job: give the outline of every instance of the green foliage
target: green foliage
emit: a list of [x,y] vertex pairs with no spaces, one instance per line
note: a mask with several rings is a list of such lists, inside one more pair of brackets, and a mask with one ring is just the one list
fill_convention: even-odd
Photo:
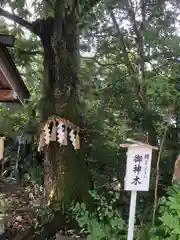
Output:
[[[84,104],[82,111],[82,117],[85,122],[87,145],[84,149],[88,166],[94,176],[100,174],[103,178],[102,185],[110,182],[111,178],[115,176],[123,182],[125,169],[125,152],[119,149],[119,143],[124,141],[128,135],[135,138],[147,134],[151,143],[157,145],[164,131],[167,121],[169,110],[177,118],[179,103],[176,79],[179,74],[179,64],[178,60],[180,51],[178,27],[178,16],[179,6],[177,1],[146,1],[145,22],[143,24],[143,13],[140,5],[136,7],[127,5],[132,1],[124,1],[108,0],[96,7],[87,18],[83,18],[84,24],[89,26],[81,31],[80,38],[91,46],[93,52],[81,56],[80,81],[80,90],[81,100]],[[39,39],[33,34],[28,32],[15,23],[8,24],[4,20],[0,24],[0,33],[12,33],[16,38],[16,44],[11,53],[20,72],[31,93],[31,102],[24,109],[11,107],[9,111],[6,107],[0,107],[0,133],[5,133],[9,136],[14,136],[26,132],[35,134],[39,120],[39,103],[43,81],[43,50]],[[156,227],[150,230],[150,225],[145,223],[150,222],[154,198],[155,173],[152,169],[151,180],[151,187],[149,193],[140,194],[138,199],[136,239],[145,240],[171,239],[179,237],[179,194],[177,190],[164,200],[161,210],[161,216]],[[73,211],[80,226],[88,231],[92,239],[123,239],[124,222],[122,221],[121,214],[115,210],[113,204],[116,199],[109,202],[107,198],[96,193],[90,193],[97,204],[95,211],[91,213],[83,204],[77,204]],[[162,154],[159,191],[159,197],[166,195],[165,190],[171,181],[174,161],[179,150],[177,134],[179,127],[170,127]],[[40,17],[44,19],[50,16],[54,16],[54,1],[47,1],[33,1],[27,6],[28,1],[22,0],[11,1],[2,1],[12,12],[30,21]],[[118,210],[123,208],[123,219],[127,220],[129,198],[125,196],[120,200],[124,204],[118,206]],[[54,215],[53,210],[41,211],[42,220],[50,221]],[[90,4],[97,1],[76,1],[80,10],[89,9]],[[31,178],[41,181],[41,170],[31,171]],[[113,10],[117,25],[113,21],[109,10]],[[144,74],[140,70],[142,60],[145,68]],[[138,31],[143,37],[143,46],[138,35]],[[139,53],[139,47],[142,47],[143,57]],[[133,13],[140,18],[132,19]],[[32,113],[33,109],[37,110],[34,117]],[[73,1],[67,1],[68,8]],[[56,212],[61,209],[57,206]],[[157,163],[155,158],[152,163]]]
[[33,181],[31,182],[40,186],[43,185],[44,174],[44,170],[42,166],[30,167],[28,165],[28,170],[27,168],[28,174],[27,179],[31,181]]
[[38,219],[41,224],[49,222],[53,219],[54,215],[54,212],[52,208],[48,207],[44,208],[39,208],[38,211],[38,216],[37,214]]
[[1,194],[0,195],[0,218],[5,216],[5,213],[6,215],[8,208],[11,206],[8,206],[8,201],[6,199],[5,195]]
[[94,211],[93,212],[89,212],[85,204],[83,203],[78,203],[77,202],[75,206],[73,206],[72,211],[81,228],[86,229],[88,232],[88,239],[92,239],[91,240],[95,239],[99,240],[108,239],[125,239],[125,234],[124,230],[125,224],[121,217],[121,216],[120,212],[113,207],[114,203],[118,200],[119,200],[119,194],[113,194],[110,196],[110,200],[106,199],[103,195],[99,195],[96,191],[91,191],[90,193],[95,203],[96,207]]
[[[36,114],[35,106],[37,105],[35,101],[31,101],[31,102],[27,104],[24,108],[21,105],[9,104],[8,103],[0,106],[0,134],[4,134],[10,137],[14,137],[19,135],[22,133],[33,135],[36,133],[38,125],[37,120],[38,122],[38,118],[36,118],[37,115]],[[35,110],[35,114],[34,116],[34,112]]]
[[162,227],[164,227],[166,235],[169,236],[167,239],[179,239],[180,237],[180,185],[175,185],[171,187],[169,187],[167,194],[168,192],[168,196],[166,199],[165,197],[161,199],[160,206],[160,212],[161,216],[159,218],[160,222],[161,220]]
[[172,185],[174,186],[168,188],[167,193],[167,197],[162,197],[159,203],[159,216],[155,226],[152,227],[147,224],[142,226],[137,229],[136,234],[137,234],[136,239],[141,240],[163,240],[161,239],[168,240],[176,240],[180,239],[180,189],[180,185]]
[[167,191],[167,197],[162,197],[159,202],[159,206],[158,219],[156,222],[156,225],[152,227],[150,224],[146,224],[139,226],[138,225],[135,229],[135,238],[138,240],[163,240],[161,239],[168,240],[176,240],[180,239],[180,185],[174,185],[170,187],[169,187]]

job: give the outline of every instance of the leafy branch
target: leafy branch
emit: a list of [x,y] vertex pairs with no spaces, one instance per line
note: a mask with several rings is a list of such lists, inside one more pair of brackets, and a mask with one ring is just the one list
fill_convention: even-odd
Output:
[[0,16],[2,16],[17,23],[22,26],[28,29],[29,31],[34,32],[33,25],[33,24],[14,14],[12,14],[0,7]]
[[137,74],[137,70],[133,67],[129,58],[128,53],[124,39],[124,37],[120,29],[115,16],[113,10],[108,9],[109,12],[112,20],[115,27],[120,40],[122,46],[122,50],[123,54],[124,62],[125,63],[129,73],[129,75],[131,75],[136,78],[136,80],[135,85],[138,98],[140,103],[143,108],[146,108],[146,104],[145,103],[142,95],[141,94],[141,89],[139,79],[136,77],[138,73]]
[[25,55],[43,55],[44,54],[43,51],[37,51],[39,50],[35,51],[26,51],[21,49],[20,49],[19,48],[18,53]]
[[83,16],[84,18],[84,15],[88,13],[100,2],[102,1],[100,0],[91,0],[87,1],[84,1],[85,3],[80,14],[80,20]]
[[145,16],[146,10],[146,3],[142,0],[141,3],[141,12],[142,18],[141,29],[142,27],[141,31],[138,27],[135,14],[135,10],[133,8],[133,4],[130,0],[130,4],[129,2],[127,10],[135,35],[136,35],[135,40],[137,46],[138,52],[139,57],[140,73],[142,84],[142,92],[144,100],[146,99],[146,91],[147,93],[146,85],[146,81],[145,66],[145,62],[144,45],[144,41],[143,30],[145,29],[146,25],[146,20]]

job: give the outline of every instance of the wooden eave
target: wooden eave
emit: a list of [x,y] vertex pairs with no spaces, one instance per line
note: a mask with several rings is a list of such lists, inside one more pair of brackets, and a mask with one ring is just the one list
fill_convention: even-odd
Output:
[[19,102],[23,104],[30,98],[30,94],[23,81],[8,50],[4,45],[0,44],[0,102]]

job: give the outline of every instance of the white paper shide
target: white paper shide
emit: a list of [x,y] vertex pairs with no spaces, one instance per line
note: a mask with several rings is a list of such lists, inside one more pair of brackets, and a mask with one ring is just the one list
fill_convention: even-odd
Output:
[[149,185],[151,166],[152,153],[152,149],[151,147],[147,147],[147,145],[143,146],[133,146],[133,145],[128,148],[127,157],[126,173],[125,180],[125,190],[130,191],[148,191],[149,189]]

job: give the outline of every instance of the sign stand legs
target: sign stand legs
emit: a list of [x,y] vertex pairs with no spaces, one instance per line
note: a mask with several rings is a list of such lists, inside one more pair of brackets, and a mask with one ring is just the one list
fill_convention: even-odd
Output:
[[128,231],[128,235],[127,240],[133,240],[134,231],[135,215],[136,207],[137,191],[131,191],[131,199],[130,203],[129,218]]

